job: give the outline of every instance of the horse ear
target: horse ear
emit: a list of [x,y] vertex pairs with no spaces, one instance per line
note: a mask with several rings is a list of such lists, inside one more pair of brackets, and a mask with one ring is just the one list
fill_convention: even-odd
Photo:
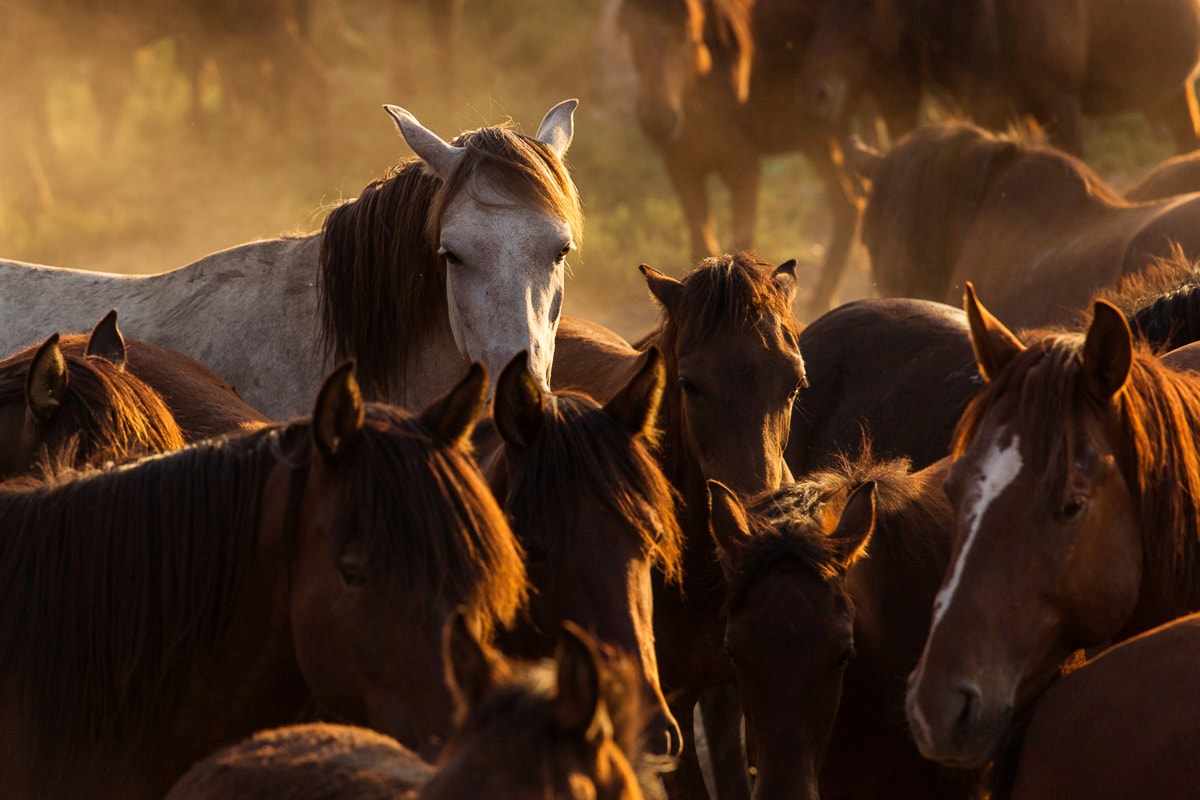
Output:
[[574,624],[567,620],[564,625],[555,656],[557,667],[556,690],[554,700],[554,719],[562,731],[579,733],[590,738],[599,731],[596,723],[601,711],[601,677],[598,652],[590,637]]
[[1127,381],[1132,361],[1132,334],[1126,318],[1116,307],[1105,301],[1099,300],[1094,303],[1092,322],[1086,335],[1083,351],[1083,373],[1087,387],[1092,394],[1099,399],[1107,401],[1120,391]]
[[324,460],[333,461],[346,453],[357,441],[364,423],[364,410],[362,394],[354,375],[355,362],[351,358],[337,367],[325,380],[318,394],[312,417],[313,441]]
[[650,291],[658,301],[666,310],[669,315],[675,314],[681,300],[684,288],[681,282],[662,273],[645,264],[641,264],[639,268],[646,280]]
[[844,569],[866,553],[866,548],[874,529],[876,517],[875,481],[868,481],[858,487],[850,494],[837,525],[829,535],[835,547],[840,566]]
[[117,311],[114,307],[97,324],[90,335],[85,354],[89,356],[97,356],[105,359],[118,369],[123,371],[126,366],[126,345],[117,323]]
[[844,144],[843,151],[845,162],[856,175],[869,181],[874,181],[878,169],[884,158],[884,154],[880,151],[865,144],[857,134],[849,136]]
[[747,515],[741,502],[731,490],[719,481],[709,479],[707,486],[710,533],[716,543],[717,553],[727,581],[739,571],[745,546],[752,538]]
[[44,342],[35,353],[26,375],[25,392],[28,409],[40,423],[49,421],[60,407],[68,385],[68,375],[66,363],[59,344],[59,334],[55,333]]
[[604,407],[605,411],[616,418],[630,435],[653,439],[658,413],[666,382],[666,371],[660,351],[655,347],[650,347],[642,357],[642,364],[630,380]]
[[573,114],[578,104],[578,99],[569,99],[559,103],[548,111],[539,126],[535,138],[549,147],[560,159],[564,157],[573,139]]
[[1026,348],[1016,336],[986,309],[978,300],[972,283],[968,281],[965,286],[964,297],[964,308],[968,317],[971,341],[980,373],[986,382],[995,378],[1008,362]]
[[486,403],[488,384],[487,371],[480,362],[473,362],[462,379],[444,395],[436,400],[421,413],[420,419],[456,447],[463,448],[470,438]]
[[417,156],[421,158],[439,178],[445,179],[463,154],[463,148],[451,145],[426,128],[407,110],[395,105],[384,105],[384,108],[394,121],[400,133]]
[[472,631],[463,607],[458,607],[446,624],[443,636],[443,658],[446,674],[446,682],[461,708],[468,710],[477,706],[482,700],[500,681],[502,669],[499,659]]
[[505,443],[520,449],[525,449],[536,435],[544,421],[544,399],[542,390],[528,370],[528,351],[522,351],[504,367],[497,381],[493,415],[498,432]]
[[794,299],[798,286],[796,275],[797,260],[793,258],[781,263],[775,270],[773,274],[773,280],[777,287],[787,295],[789,304]]

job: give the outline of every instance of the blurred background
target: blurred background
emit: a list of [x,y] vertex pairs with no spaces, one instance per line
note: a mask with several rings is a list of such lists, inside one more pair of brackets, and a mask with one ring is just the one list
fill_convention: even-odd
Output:
[[[656,316],[636,266],[643,261],[678,276],[691,267],[682,216],[657,156],[632,117],[635,85],[627,44],[612,24],[613,0],[313,0],[300,15],[295,0],[115,0],[102,4],[81,0],[6,0],[0,10],[0,258],[126,273],[160,272],[187,264],[209,253],[259,238],[318,230],[327,211],[410,154],[381,105],[403,105],[442,137],[510,118],[531,134],[547,109],[564,98],[579,97],[575,137],[567,159],[583,198],[587,229],[581,251],[572,258],[565,312],[599,321],[632,339],[644,333]],[[829,224],[822,194],[802,156],[790,155],[766,161],[756,248],[768,260],[799,259],[802,282],[819,265]],[[1169,143],[1150,134],[1140,114],[1087,122],[1088,163],[1118,187],[1172,152]],[[840,300],[872,293],[864,254],[859,252],[847,273]],[[462,15],[451,35],[437,10],[453,9],[458,1]],[[723,235],[728,230],[727,200],[718,193],[714,203]]]

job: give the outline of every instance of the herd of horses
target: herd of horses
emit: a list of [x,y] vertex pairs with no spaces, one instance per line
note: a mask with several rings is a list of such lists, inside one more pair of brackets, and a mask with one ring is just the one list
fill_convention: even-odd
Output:
[[[840,305],[804,325],[792,312],[800,287],[795,262],[767,263],[747,250],[702,258],[682,279],[640,265],[661,322],[637,342],[563,312],[566,263],[583,239],[581,200],[564,161],[575,135],[574,99],[552,106],[532,136],[501,124],[443,139],[397,105],[384,109],[415,155],[330,213],[319,233],[244,244],[159,276],[127,277],[0,260],[0,478],[0,783],[12,798],[708,798],[1188,797],[1200,779],[1190,748],[1200,697],[1192,679],[1200,602],[1200,290],[1195,194],[1181,194],[1198,160],[1177,159],[1121,195],[1077,157],[1042,143],[960,122],[921,126],[884,153],[821,131],[810,142],[847,207],[846,251],[859,226],[881,297]],[[1038,96],[994,59],[1028,23],[1035,33],[1059,24],[1005,3],[966,3],[931,29],[933,0],[804,5],[812,46],[790,52],[791,78],[759,79],[783,26],[768,0],[625,1],[620,18],[633,38],[658,25],[660,46],[638,57],[643,80],[638,116],[666,157],[700,252],[716,246],[696,171],[715,170],[738,187],[740,244],[752,236],[757,173],[736,175],[688,138],[698,128],[739,127],[751,113],[758,155],[788,126],[778,104],[801,88],[840,121],[861,94],[899,110],[881,69],[907,53],[920,67],[890,80],[979,99],[1001,77],[992,105],[1040,117],[1057,143],[1078,144],[1067,106],[1090,112],[1129,105],[1090,74]],[[820,55],[853,49],[821,43],[869,9],[871,57],[849,76],[811,78]],[[1156,95],[1134,87],[1151,112],[1188,87]],[[837,246],[815,293],[831,298]],[[1093,13],[1088,42],[1110,40]],[[1166,73],[1180,59],[1161,46]]]

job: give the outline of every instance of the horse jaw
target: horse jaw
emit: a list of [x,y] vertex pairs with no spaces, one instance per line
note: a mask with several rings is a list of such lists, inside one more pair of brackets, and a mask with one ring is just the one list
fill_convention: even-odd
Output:
[[491,375],[498,375],[515,354],[528,349],[530,372],[543,390],[549,392],[551,370],[565,280],[565,262],[559,254],[574,241],[568,222],[543,212],[520,205],[483,181],[477,181],[472,191],[464,191],[447,206],[442,228],[441,245],[458,259],[457,263],[446,263],[447,311],[454,341],[460,353],[470,360],[482,361]]

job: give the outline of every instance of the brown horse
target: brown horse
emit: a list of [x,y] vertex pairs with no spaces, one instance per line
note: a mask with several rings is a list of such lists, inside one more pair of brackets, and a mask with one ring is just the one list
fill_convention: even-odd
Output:
[[543,392],[529,371],[525,353],[508,363],[495,384],[494,421],[501,447],[476,447],[486,475],[528,557],[526,565],[533,591],[526,625],[517,626],[501,643],[512,652],[528,656],[539,655],[554,643],[554,633],[568,620],[586,629],[600,640],[635,658],[642,667],[639,687],[656,709],[649,726],[647,744],[653,752],[677,756],[681,747],[681,734],[661,692],[654,644],[652,574],[657,567],[674,585],[680,582],[682,535],[676,515],[677,498],[656,460],[658,411],[666,377],[660,355],[651,349],[631,381],[602,407],[585,395]]
[[[1116,285],[1120,279],[1179,249],[1191,257],[1200,256],[1200,196],[1186,196],[1132,206],[1123,200],[1080,161],[1057,150],[992,134],[968,124],[952,123],[922,127],[866,168],[874,183],[864,220],[862,235],[881,294],[916,297],[954,303],[968,279],[993,302],[998,313],[1017,327],[1035,327],[1070,321],[1100,287]],[[859,163],[870,162],[870,156],[860,152]]]
[[964,413],[955,442],[956,463],[945,487],[956,511],[954,557],[934,606],[933,621],[922,659],[911,679],[906,709],[911,729],[923,754],[951,765],[976,766],[990,760],[1012,723],[1055,677],[1059,667],[1073,651],[1121,639],[1200,608],[1200,581],[1195,580],[1200,542],[1200,376],[1163,367],[1146,346],[1135,343],[1123,315],[1114,306],[1097,301],[1087,334],[1040,334],[1025,345],[980,305],[968,288],[967,309],[980,370],[988,383]]
[[952,511],[939,486],[950,464],[947,459],[914,474],[906,460],[876,461],[868,452],[761,498],[747,515],[738,499],[719,483],[711,483],[713,536],[729,586],[724,644],[733,663],[746,720],[746,734],[757,773],[755,800],[779,798],[965,798],[976,781],[974,774],[944,770],[919,755],[904,724],[902,712],[907,674],[918,660],[928,626],[932,601],[949,559]]
[[823,312],[832,302],[861,217],[861,199],[840,168],[845,129],[823,130],[798,120],[794,87],[812,20],[807,3],[758,0],[623,0],[618,19],[630,38],[638,77],[637,116],[642,129],[660,154],[683,211],[694,261],[721,253],[706,186],[707,176],[716,174],[730,191],[733,248],[751,248],[755,236],[761,159],[771,155],[800,150],[823,185],[832,219],[832,230],[819,280],[809,300],[811,307]]
[[1200,706],[1195,666],[1200,655],[1200,617],[1192,615],[1167,624],[1113,647],[1063,678],[1039,699],[1015,756],[1008,792],[997,796],[1019,800],[1046,798],[1105,800],[1135,797],[1181,798],[1193,795],[1200,780],[1194,753],[1195,723]]
[[160,395],[107,356],[98,337],[68,337],[66,342],[56,333],[39,346],[27,348],[0,362],[0,479],[47,470],[85,467],[183,447],[184,435]]
[[[1045,3],[1034,0],[871,0],[849,3],[842,0],[822,0],[801,82],[817,113],[832,121],[847,113],[844,104],[865,91],[876,92],[886,104],[908,104],[914,117],[923,85],[988,128],[999,129],[1024,116],[1034,117],[1058,145],[1075,154],[1082,153],[1081,115],[1138,110],[1170,131],[1180,152],[1200,145],[1196,95],[1191,81],[1200,67],[1200,4],[1195,0],[1147,0],[1134,4],[1103,0]],[[868,76],[891,75],[868,86]]]
[[1200,191],[1200,150],[1193,151],[1175,156],[1160,163],[1132,184],[1126,187],[1122,194],[1129,202],[1145,202]]
[[325,724],[300,725],[261,732],[196,764],[171,791],[167,800],[220,800],[246,796],[315,800],[414,800],[495,798],[499,800],[643,800],[638,780],[655,781],[653,774],[640,772],[641,694],[633,688],[638,668],[631,662],[606,656],[592,637],[570,624],[561,634],[554,659],[534,666],[509,662],[480,643],[458,617],[448,629],[446,646],[447,676],[458,701],[457,724],[436,765],[430,765],[392,739],[367,729]]
[[318,397],[312,418],[199,445],[97,473],[57,476],[50,485],[5,486],[0,495],[0,740],[0,781],[12,797],[159,798],[192,761],[259,728],[291,722],[308,708],[375,727],[429,754],[449,729],[452,708],[439,657],[442,627],[457,606],[467,606],[470,625],[484,634],[513,620],[527,588],[520,548],[463,446],[483,402],[488,379],[476,366],[455,389],[416,418],[394,408],[363,403],[349,362],[330,375]]

